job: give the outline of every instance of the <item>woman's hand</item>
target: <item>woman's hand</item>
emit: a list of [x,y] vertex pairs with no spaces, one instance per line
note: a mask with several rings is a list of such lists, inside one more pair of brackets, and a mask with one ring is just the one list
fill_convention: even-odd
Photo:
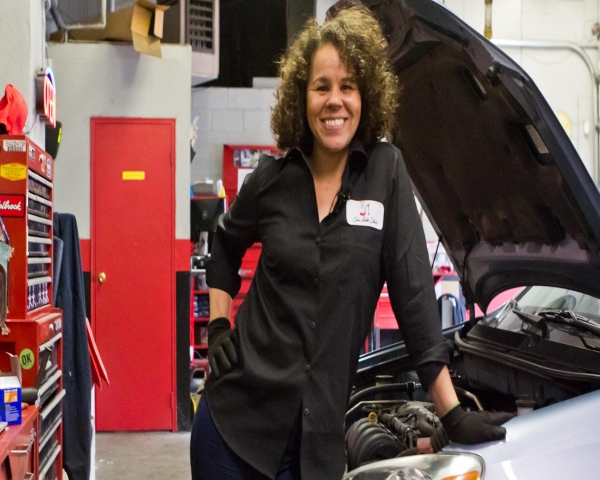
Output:
[[456,406],[442,416],[440,420],[448,436],[451,441],[463,444],[475,444],[485,442],[501,440],[505,438],[506,433],[506,429],[500,426],[502,424],[513,418],[513,414],[505,412],[465,411],[458,403]]
[[230,371],[238,362],[239,338],[237,331],[231,328],[230,320],[225,317],[220,317],[210,321],[208,325],[208,359],[211,370],[211,374],[218,378],[223,374]]
[[506,430],[501,425],[512,418],[514,414],[502,412],[498,413],[486,412],[466,412],[460,405],[449,374],[448,369],[445,365],[436,379],[429,387],[430,394],[448,438],[451,441],[464,444],[472,444],[505,439]]

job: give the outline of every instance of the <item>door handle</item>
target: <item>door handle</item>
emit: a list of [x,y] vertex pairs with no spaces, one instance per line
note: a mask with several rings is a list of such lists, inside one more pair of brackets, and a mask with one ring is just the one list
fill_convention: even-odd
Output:
[[99,273],[98,278],[99,283],[104,283],[106,280],[106,274],[104,272],[100,272],[102,273]]

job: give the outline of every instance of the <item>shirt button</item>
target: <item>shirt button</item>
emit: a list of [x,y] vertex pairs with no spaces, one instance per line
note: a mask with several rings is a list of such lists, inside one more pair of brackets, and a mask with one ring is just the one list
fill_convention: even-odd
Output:
[[318,235],[315,239],[315,243],[318,244],[320,243],[321,239]]
[[308,373],[309,372],[311,368],[309,364],[307,364],[305,365],[305,369]]
[[316,324],[313,320],[310,324],[310,328],[313,329],[315,328]]
[[306,416],[310,415],[308,414],[310,413],[308,408],[305,408],[304,411],[304,415]]
[[319,282],[318,278],[316,278],[313,280],[313,284],[316,286],[317,286]]

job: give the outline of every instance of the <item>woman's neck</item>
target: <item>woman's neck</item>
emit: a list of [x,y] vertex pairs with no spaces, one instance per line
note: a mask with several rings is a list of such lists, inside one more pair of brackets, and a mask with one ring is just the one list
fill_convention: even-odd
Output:
[[340,180],[345,167],[348,155],[348,151],[347,149],[343,151],[334,153],[313,151],[310,157],[310,165],[313,176],[316,179],[339,178]]
[[315,190],[319,221],[320,223],[328,214],[332,212],[339,192],[341,188],[342,178],[348,155],[348,149],[338,154],[330,154],[320,155],[314,151],[309,159]]

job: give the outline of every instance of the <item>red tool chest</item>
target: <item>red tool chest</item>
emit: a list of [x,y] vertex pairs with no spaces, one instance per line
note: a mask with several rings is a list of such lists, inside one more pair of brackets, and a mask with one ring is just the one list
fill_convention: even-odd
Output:
[[14,480],[18,479],[27,480],[33,480],[36,466],[36,434],[38,426],[38,407],[31,406],[23,411],[21,425],[13,425],[3,432],[0,436],[0,480]]
[[48,154],[24,135],[0,135],[0,214],[7,230],[13,252],[8,264],[8,315],[5,328],[0,335],[0,370],[10,369],[9,357],[5,352],[17,355],[21,362],[23,387],[34,387],[41,368],[38,386],[40,399],[38,419],[35,423],[37,434],[32,448],[35,462],[35,478],[39,480],[62,480],[62,399],[65,394],[62,385],[62,311],[52,307],[53,289],[53,195],[54,161]]

